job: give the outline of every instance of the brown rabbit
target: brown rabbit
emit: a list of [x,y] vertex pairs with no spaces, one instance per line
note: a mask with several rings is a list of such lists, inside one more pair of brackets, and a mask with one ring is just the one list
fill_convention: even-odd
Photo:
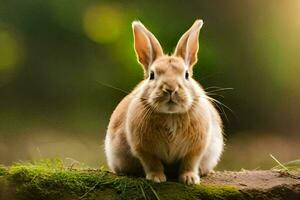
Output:
[[222,123],[218,113],[203,89],[192,77],[193,67],[197,61],[198,43],[199,32],[203,24],[203,20],[196,20],[192,26],[181,38],[178,43],[174,54],[170,56],[164,54],[159,42],[151,32],[145,28],[141,22],[136,21],[132,23],[134,38],[134,45],[139,63],[143,66],[145,76],[143,81],[128,95],[118,105],[111,117],[105,140],[105,150],[109,168],[117,174],[129,174],[146,175],[146,178],[158,182],[166,182],[166,176],[164,172],[164,167],[173,163],[179,163],[179,181],[188,184],[200,184],[200,171],[203,176],[210,172],[217,164],[223,149]]

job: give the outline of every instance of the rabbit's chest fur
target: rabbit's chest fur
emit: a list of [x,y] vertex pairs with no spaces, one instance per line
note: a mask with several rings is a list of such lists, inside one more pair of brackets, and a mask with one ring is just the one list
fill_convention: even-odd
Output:
[[[201,115],[195,115],[192,113],[187,114],[153,114],[148,118],[143,120],[142,122],[140,121],[141,117],[137,115],[130,121],[129,138],[130,142],[134,148],[141,149],[152,153],[158,157],[162,160],[168,163],[178,160],[194,149],[197,149],[204,145],[206,137],[205,136],[205,128],[207,127],[207,123]],[[136,123],[139,121],[140,123]]]
[[156,134],[155,136],[151,136],[149,132],[145,139],[151,141],[149,144],[153,145],[156,148],[153,148],[155,154],[163,160],[169,163],[170,162],[179,158],[186,154],[187,151],[190,144],[190,142],[186,141],[184,141],[186,137],[185,137],[183,133],[185,128],[186,128],[184,122],[178,120],[171,117],[166,119],[158,121],[158,123],[152,125],[155,132],[151,134]]

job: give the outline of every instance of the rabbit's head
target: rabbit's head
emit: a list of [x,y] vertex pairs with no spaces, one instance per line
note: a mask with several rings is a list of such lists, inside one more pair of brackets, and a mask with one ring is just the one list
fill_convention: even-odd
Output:
[[140,97],[146,104],[151,106],[156,111],[162,113],[182,113],[187,112],[198,99],[201,92],[204,92],[192,77],[192,69],[197,61],[197,54],[199,46],[198,39],[200,30],[203,24],[203,20],[196,20],[192,26],[180,39],[173,55],[165,55],[158,41],[152,33],[144,27],[142,23],[136,21],[132,24],[134,36],[134,45],[138,60],[144,69],[145,79],[140,88]]

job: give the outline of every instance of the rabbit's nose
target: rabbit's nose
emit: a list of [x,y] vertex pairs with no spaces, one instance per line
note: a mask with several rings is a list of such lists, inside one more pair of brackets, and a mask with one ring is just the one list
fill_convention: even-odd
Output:
[[162,84],[162,91],[167,94],[171,95],[176,93],[178,88],[178,86],[176,82],[172,80],[173,81],[168,81],[167,83],[167,81]]
[[171,96],[174,91],[170,89],[166,89],[164,90],[167,94],[168,92]]
[[165,87],[162,89],[164,93],[171,95],[170,96],[175,93],[176,93],[177,89],[177,87]]

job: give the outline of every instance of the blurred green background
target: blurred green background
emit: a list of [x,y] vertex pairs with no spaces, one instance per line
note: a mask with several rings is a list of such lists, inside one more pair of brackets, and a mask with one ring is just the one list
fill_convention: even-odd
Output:
[[159,39],[166,52],[172,52],[180,36],[191,26],[195,19],[200,18],[204,20],[204,25],[201,31],[199,61],[195,69],[195,77],[205,88],[213,86],[235,89],[217,92],[225,97],[213,96],[233,110],[234,114],[225,108],[228,120],[223,113],[227,147],[218,169],[241,169],[269,168],[276,164],[268,155],[272,154],[282,162],[299,159],[300,151],[299,121],[300,117],[300,1],[293,0],[283,1],[239,1],[235,0],[223,1],[183,1],[177,0],[155,1],[137,0],[127,1],[73,0],[0,0],[0,163],[7,164],[21,160],[55,157],[82,162],[93,167],[97,167],[105,163],[103,148],[103,141],[110,114],[125,94],[106,85],[129,91],[143,78],[143,70],[137,63],[133,48],[131,22],[137,19],[142,21]]

